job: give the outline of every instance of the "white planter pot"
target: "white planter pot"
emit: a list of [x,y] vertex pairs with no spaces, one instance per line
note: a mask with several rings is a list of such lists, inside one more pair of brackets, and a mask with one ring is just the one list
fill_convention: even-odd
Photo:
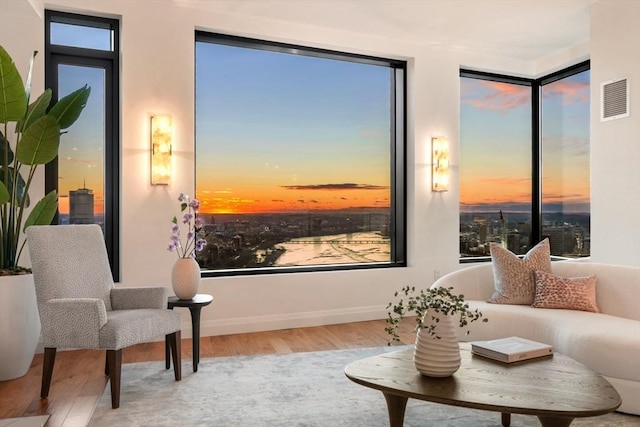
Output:
[[197,294],[201,278],[199,264],[192,258],[179,258],[174,265],[172,269],[172,288],[177,297],[182,300],[190,300]]
[[[428,310],[423,319],[423,328],[419,330],[416,339],[414,354],[414,362],[417,370],[424,375],[434,377],[445,377],[450,376],[458,370],[461,364],[461,358],[459,346],[455,330],[454,318],[450,315],[445,315],[436,311]],[[435,325],[435,332],[439,339],[432,335],[428,330],[428,325]]]
[[18,378],[26,374],[33,359],[40,335],[40,321],[38,311],[33,276],[29,275],[0,276],[0,381]]

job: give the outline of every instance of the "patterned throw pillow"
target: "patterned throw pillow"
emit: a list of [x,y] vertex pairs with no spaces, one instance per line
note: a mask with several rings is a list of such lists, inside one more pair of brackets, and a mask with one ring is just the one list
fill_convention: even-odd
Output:
[[570,278],[564,278],[541,271],[535,271],[535,296],[532,307],[539,308],[568,309],[585,311],[599,313],[596,301],[596,275],[586,277]]
[[532,305],[535,293],[534,273],[535,269],[551,273],[550,248],[548,238],[546,238],[535,246],[521,259],[510,251],[495,243],[491,243],[490,248],[493,266],[495,292],[487,302],[491,303],[502,304]]

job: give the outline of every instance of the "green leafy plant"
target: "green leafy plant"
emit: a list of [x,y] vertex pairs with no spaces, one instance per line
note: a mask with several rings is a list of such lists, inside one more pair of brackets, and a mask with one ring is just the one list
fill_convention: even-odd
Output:
[[[471,322],[478,320],[484,315],[477,309],[471,311],[462,294],[456,295],[452,293],[453,288],[440,287],[417,292],[415,287],[405,286],[393,296],[401,298],[395,302],[390,302],[386,308],[389,310],[385,330],[391,337],[390,343],[399,341],[398,329],[402,320],[409,315],[416,315],[416,324],[414,332],[424,328],[423,321],[425,315],[430,310],[446,315],[458,315],[459,327],[465,327]],[[436,325],[439,321],[439,317],[431,316],[435,323],[428,326],[426,330],[436,339],[440,339],[436,332]],[[483,317],[483,323],[489,320]]]
[[[30,207],[29,189],[38,166],[49,163],[57,156],[61,132],[69,127],[77,120],[85,106],[90,94],[90,88],[86,85],[64,97],[50,107],[52,96],[51,88],[46,90],[30,105],[30,91],[33,65],[37,51],[32,54],[27,79],[24,83],[11,57],[4,48],[0,45],[0,124],[3,128],[0,132],[0,274],[23,274],[29,270],[18,266],[19,257],[25,242],[21,242],[21,235],[29,226],[50,224],[57,210],[57,193],[54,189],[37,202],[25,219],[25,211]],[[10,138],[10,132],[14,133],[14,138]]]

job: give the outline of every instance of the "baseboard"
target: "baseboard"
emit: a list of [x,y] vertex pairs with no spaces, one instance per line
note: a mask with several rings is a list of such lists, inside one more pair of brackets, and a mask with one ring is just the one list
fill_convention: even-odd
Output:
[[[201,321],[200,332],[201,337],[266,331],[327,325],[383,319],[387,317],[387,311],[379,306],[369,306],[367,307],[357,307],[341,309],[259,316]],[[187,320],[183,321],[181,335],[183,339],[192,337],[191,321],[187,315]],[[36,353],[44,353],[42,341],[37,346]],[[165,337],[159,337],[151,341],[163,341]]]
[[[370,306],[341,309],[271,315],[202,321],[201,326],[201,336],[211,336],[265,331],[317,326],[383,319],[387,317],[387,311],[379,306]],[[191,323],[183,323],[182,337],[191,337]]]

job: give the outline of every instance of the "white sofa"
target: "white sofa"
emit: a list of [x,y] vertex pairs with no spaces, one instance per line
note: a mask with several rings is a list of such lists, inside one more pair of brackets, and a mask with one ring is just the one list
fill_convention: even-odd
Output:
[[582,363],[603,376],[617,389],[623,401],[618,411],[640,415],[640,268],[579,261],[552,262],[552,274],[564,277],[580,277],[596,275],[596,299],[601,313],[595,313],[572,310],[535,308],[525,305],[508,305],[486,303],[494,291],[492,263],[477,265],[447,274],[435,282],[431,287],[453,287],[456,293],[463,295],[473,309],[478,308],[489,322],[474,322],[469,325],[469,335],[464,335],[467,329],[459,328],[459,340],[464,341],[486,340],[512,336],[518,336],[553,345],[555,351],[565,354]]

